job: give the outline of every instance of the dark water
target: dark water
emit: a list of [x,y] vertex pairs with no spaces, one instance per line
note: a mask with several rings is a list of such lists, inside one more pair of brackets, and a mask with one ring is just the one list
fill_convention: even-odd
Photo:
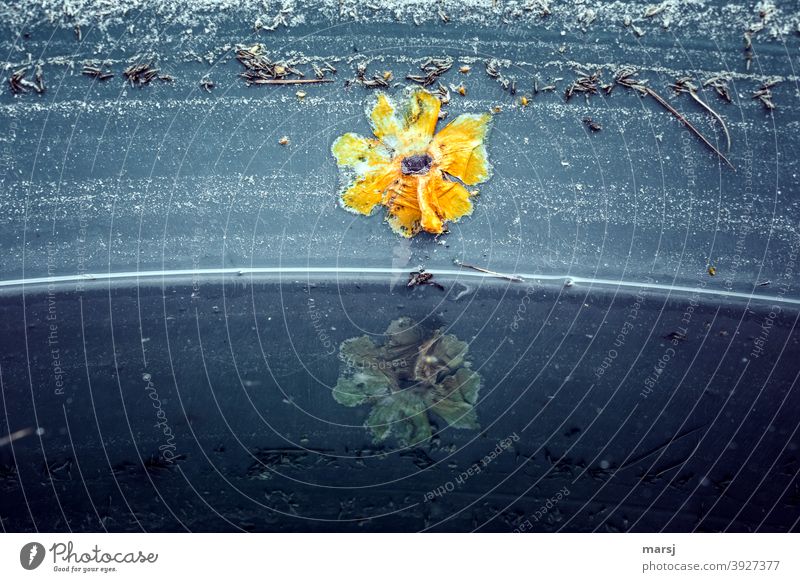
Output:
[[[651,289],[615,289],[469,277],[438,277],[445,290],[368,277],[325,278],[291,274],[267,278],[142,280],[125,284],[89,281],[81,291],[73,283],[6,290],[0,297],[3,434],[23,431],[13,443],[0,447],[0,518],[5,531],[418,531],[514,531],[786,531],[798,529],[798,357],[797,306],[717,295],[702,296]],[[341,341],[368,333],[378,340],[392,320],[407,316],[428,330],[440,329],[469,343],[468,360],[483,380],[476,408],[481,429],[454,429],[434,416],[431,442],[403,448],[391,439],[375,444],[363,425],[370,408],[338,405],[330,393],[343,365],[337,354]]]

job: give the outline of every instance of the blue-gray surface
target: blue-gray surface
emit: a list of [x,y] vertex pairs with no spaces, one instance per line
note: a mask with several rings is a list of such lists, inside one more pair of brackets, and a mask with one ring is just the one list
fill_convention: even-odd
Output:
[[[205,0],[194,3],[123,2],[98,8],[83,2],[24,2],[0,8],[5,75],[41,64],[46,90],[13,94],[5,80],[0,95],[0,291],[2,431],[23,436],[0,445],[0,524],[8,530],[271,530],[513,530],[528,521],[537,530],[789,530],[798,528],[798,314],[797,95],[798,4],[733,5],[696,2],[632,3],[456,2],[323,2],[314,6]],[[373,89],[351,82],[362,62],[371,76],[391,70],[397,95],[430,56],[455,59],[440,81],[447,87],[465,86],[466,96],[451,89],[450,116],[498,108],[487,144],[495,175],[481,187],[474,214],[452,225],[448,235],[400,240],[377,215],[357,217],[338,206],[339,173],[329,149],[334,138],[348,131],[370,134],[364,107]],[[335,349],[346,338],[382,331],[401,314],[469,340],[473,364],[484,380],[478,412],[483,431],[442,429],[431,446],[407,450],[371,445],[362,424],[367,410],[339,407],[329,393],[340,371]],[[577,70],[601,71],[604,83],[629,65],[720,149],[727,150],[719,124],[686,94],[676,95],[668,85],[688,74],[730,129],[732,171],[654,99],[618,86],[609,94],[563,97]],[[309,78],[312,63],[333,63],[328,84],[296,86],[246,87],[234,49],[259,42],[274,60],[293,59]],[[162,467],[160,445],[148,384],[154,383],[182,460]],[[421,264],[436,275],[446,291],[336,269],[415,270]],[[121,74],[130,63],[151,61],[174,79],[131,88]],[[522,283],[454,274],[454,259],[498,271],[543,275]],[[455,479],[512,433],[521,439],[480,474],[458,483]],[[491,58],[518,88],[514,96],[485,72]],[[116,75],[102,82],[81,73],[85,62],[101,63]],[[571,493],[537,522],[535,512],[564,486]],[[725,79],[732,103],[701,83],[716,76]],[[766,82],[775,110],[752,95]],[[160,273],[118,282],[112,275],[139,271]],[[427,501],[426,494],[450,483],[455,490]],[[79,279],[50,286],[42,280],[55,275]],[[592,133],[586,116],[603,125]]]

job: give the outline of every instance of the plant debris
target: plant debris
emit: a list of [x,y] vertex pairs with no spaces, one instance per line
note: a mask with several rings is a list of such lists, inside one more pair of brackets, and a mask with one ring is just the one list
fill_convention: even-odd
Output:
[[762,83],[758,90],[753,93],[752,99],[759,99],[764,107],[768,110],[774,110],[776,107],[772,100],[773,96],[771,89],[781,81],[777,78],[771,78]]
[[152,80],[157,79],[164,81],[171,81],[174,79],[169,75],[163,74],[159,75],[159,69],[154,67],[151,61],[146,63],[136,63],[126,68],[123,72],[123,74],[132,87],[148,85]]
[[[450,90],[440,82],[438,85],[438,89],[436,93],[443,106],[444,105],[448,105],[451,100]],[[442,113],[446,116],[447,112],[440,112],[440,119],[444,118],[441,114]]]
[[590,9],[586,9],[579,15],[578,22],[582,32],[587,32],[588,28],[597,18],[597,11]]
[[453,64],[453,59],[449,57],[442,58],[427,58],[419,68],[426,74],[422,75],[407,75],[406,78],[407,79],[420,84],[425,87],[430,86],[439,79],[439,77],[449,70]]
[[508,91],[511,95],[515,95],[517,91],[516,81],[508,78],[501,74],[501,65],[498,59],[491,59],[486,62],[486,72],[489,77],[496,80],[504,91]]
[[105,81],[114,77],[114,75],[112,71],[104,66],[93,63],[85,63],[82,69],[82,74],[88,76],[92,77],[100,81]]
[[774,12],[775,6],[770,2],[759,2],[756,6],[758,10],[758,16],[759,20],[748,25],[743,35],[744,43],[744,56],[746,64],[746,70],[749,71],[751,67],[751,63],[754,57],[754,52],[752,44],[753,36],[765,29],[770,18]]
[[176,461],[183,461],[187,459],[187,455],[183,454],[176,455],[169,459],[165,459],[161,454],[154,453],[149,458],[144,461],[144,468],[148,473],[157,475],[172,470],[177,466]]
[[276,30],[280,26],[288,27],[289,25],[287,20],[287,16],[291,15],[294,9],[288,3],[284,3],[284,5],[272,19],[272,23],[268,25],[264,23],[264,20],[260,16],[256,18],[253,28],[257,32],[262,31],[262,30],[271,32]]
[[594,132],[598,132],[602,130],[602,125],[594,120],[590,117],[584,117],[582,121],[590,130]]
[[[326,83],[333,80],[324,78],[324,70],[317,65],[317,70],[322,72],[322,76],[316,75],[316,78],[310,79],[304,78],[304,73],[295,67],[299,64],[294,61],[273,61],[267,57],[261,44],[257,44],[247,47],[238,46],[236,52],[236,59],[246,68],[239,76],[244,79],[247,85],[280,85]],[[336,70],[332,68],[326,70]]]
[[507,280],[515,282],[522,282],[525,280],[523,278],[516,275],[511,275],[500,273],[493,271],[487,269],[463,262],[455,258],[454,264],[461,267],[470,269],[497,277]]
[[487,74],[490,78],[497,79],[500,75],[499,69],[500,65],[498,59],[492,59],[487,61],[485,69]]
[[425,271],[424,267],[410,273],[407,287],[413,287],[426,285],[433,286],[442,291],[445,290],[443,286],[437,282],[433,281],[433,274]]
[[210,93],[215,87],[215,83],[210,79],[206,77],[204,77],[200,82],[199,84],[205,91]]
[[659,14],[665,10],[666,6],[666,2],[661,2],[663,3],[648,5],[646,8],[641,18],[651,18]]
[[538,12],[539,18],[544,18],[552,14],[550,7],[550,0],[534,0],[525,6],[525,10],[528,10]]
[[34,74],[35,82],[25,79],[30,67],[24,67],[12,73],[8,80],[10,88],[13,94],[22,94],[32,90],[39,94],[45,93],[46,88],[43,79],[43,74],[41,66],[37,64]]
[[677,93],[688,93],[692,98],[696,102],[716,119],[722,128],[726,138],[727,144],[727,151],[730,151],[731,145],[731,138],[727,127],[721,116],[703,101],[699,97],[697,93],[698,87],[692,82],[691,77],[686,76],[678,78],[672,86],[673,90]]
[[634,90],[643,95],[649,95],[680,121],[706,145],[735,171],[735,168],[730,161],[681,114],[676,110],[662,97],[655,91],[646,85],[647,80],[640,80],[634,77],[636,70],[631,67],[624,67],[615,74],[615,83]]
[[557,87],[557,83],[564,79],[559,77],[551,80],[547,85],[540,86],[537,78],[534,78],[533,83],[533,94],[535,95],[541,92],[550,92],[555,91]]
[[340,345],[340,359],[345,364],[333,392],[334,399],[341,404],[350,407],[367,404],[373,407],[364,424],[377,444],[393,435],[401,446],[412,446],[426,442],[431,438],[433,431],[429,414],[433,413],[443,419],[451,428],[468,429],[480,429],[475,408],[481,383],[481,377],[471,369],[467,358],[468,344],[451,334],[444,334],[440,328],[431,332],[407,317],[402,317],[389,324],[382,344],[376,344],[370,336],[364,335],[347,340]]
[[589,95],[598,94],[598,85],[600,82],[601,71],[599,70],[592,74],[587,73],[581,70],[577,70],[576,72],[579,76],[573,83],[569,85],[565,91],[564,97],[567,102],[576,93],[583,93],[588,100]]
[[720,75],[715,75],[702,82],[703,87],[712,87],[722,99],[730,103],[733,101],[729,90],[728,83],[730,79],[729,77]]
[[390,72],[382,74],[374,74],[371,78],[367,78],[367,63],[358,63],[356,70],[356,74],[355,78],[347,82],[346,86],[352,83],[359,84],[367,88],[384,87],[389,87],[389,81],[393,78]]
[[326,72],[331,72],[332,74],[336,74],[337,70],[336,68],[327,62],[323,62],[323,64],[319,65],[316,63],[312,63],[311,66],[316,78],[321,79],[325,78]]

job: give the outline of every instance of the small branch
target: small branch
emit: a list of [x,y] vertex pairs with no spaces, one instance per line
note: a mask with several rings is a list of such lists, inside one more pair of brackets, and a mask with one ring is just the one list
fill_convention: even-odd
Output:
[[726,137],[727,143],[727,150],[729,153],[731,146],[731,140],[729,132],[721,116],[704,102],[702,101],[694,90],[689,90],[688,92],[690,95],[696,102],[713,116],[714,116],[721,126],[723,130]]
[[[710,149],[715,153],[735,171],[735,168],[729,160],[709,141],[681,114],[676,110],[664,99],[655,91],[646,85],[647,80],[639,80],[634,77],[636,70],[631,67],[624,67],[617,72],[615,76],[615,82],[623,86],[637,91],[643,95],[648,95],[652,97],[680,121],[693,133]],[[678,92],[689,88],[685,87],[687,78],[679,80],[679,83],[673,86]]]
[[503,279],[515,282],[522,282],[525,280],[523,278],[516,275],[512,275],[504,274],[485,269],[484,268],[462,262],[456,259],[454,263],[459,266],[470,269],[497,277]]
[[657,93],[652,89],[648,87],[644,87],[645,92],[652,97],[671,113],[698,137],[701,141],[724,161],[735,171],[736,169],[728,159],[709,141],[681,114],[676,110],[665,100]]
[[[693,100],[714,117],[720,124],[725,134],[727,142],[727,151],[730,151],[731,145],[731,139],[726,125],[722,117],[702,100],[698,96],[698,87],[692,82],[689,76],[679,78],[671,86],[676,93],[689,93]],[[706,82],[704,86],[710,83],[713,79]]]
[[248,82],[252,84],[265,85],[279,85],[302,84],[310,84],[329,83],[334,81],[331,79],[255,79]]

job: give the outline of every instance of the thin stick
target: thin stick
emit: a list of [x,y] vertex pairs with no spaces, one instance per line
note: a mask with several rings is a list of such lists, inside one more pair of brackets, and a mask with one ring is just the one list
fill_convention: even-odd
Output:
[[729,153],[731,146],[731,138],[726,125],[720,115],[699,98],[695,91],[690,89],[688,92],[693,99],[707,111],[715,117],[720,124],[725,134],[727,142],[727,150]]
[[329,83],[334,81],[331,79],[257,79],[253,80],[249,80],[249,83],[264,85],[279,85],[302,84],[308,84]]
[[477,266],[461,262],[462,261],[454,260],[455,264],[460,266],[491,275],[496,277],[515,282],[522,282],[525,280],[523,278],[515,275],[504,274],[485,269]]
[[732,163],[712,144],[682,115],[657,93],[651,88],[644,86],[643,88],[647,94],[653,97],[657,101],[666,109],[671,113],[698,137],[701,141],[724,161],[735,171],[736,170]]

